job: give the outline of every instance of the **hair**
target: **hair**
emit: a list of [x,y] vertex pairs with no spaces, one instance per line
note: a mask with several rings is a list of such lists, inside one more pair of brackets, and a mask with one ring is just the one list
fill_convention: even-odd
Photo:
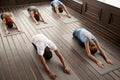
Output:
[[63,11],[63,10],[60,6],[58,9],[61,14]]
[[39,15],[34,12],[34,16],[37,21],[39,21],[40,20]]
[[90,50],[91,54],[95,54],[97,51],[97,49],[95,45],[92,45],[90,48]]
[[[59,6],[58,10],[61,14],[63,11],[64,10],[60,7]],[[54,7],[52,7],[52,9],[56,14],[56,11]]]
[[[46,47],[44,51],[43,58],[44,56],[45,60],[50,60],[52,57],[52,53],[48,47]],[[37,48],[35,44],[33,42],[32,44],[34,47],[37,52]]]
[[7,24],[9,28],[12,28],[13,26],[13,22],[8,22],[8,24]]
[[52,53],[48,47],[46,47],[44,51],[44,55],[43,55],[45,59],[46,60],[50,60],[52,57]]
[[30,11],[30,8],[28,8],[27,11]]

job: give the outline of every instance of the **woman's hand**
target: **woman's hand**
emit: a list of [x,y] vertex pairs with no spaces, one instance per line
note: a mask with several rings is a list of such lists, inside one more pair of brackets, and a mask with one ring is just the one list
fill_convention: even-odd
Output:
[[56,80],[56,76],[52,71],[49,75],[52,80]]
[[64,70],[64,71],[66,74],[70,74],[70,70],[69,69],[65,67]]
[[113,63],[109,58],[105,60],[107,61],[106,62],[110,64],[114,64]]
[[100,61],[98,61],[97,64],[99,67],[104,68],[104,64]]

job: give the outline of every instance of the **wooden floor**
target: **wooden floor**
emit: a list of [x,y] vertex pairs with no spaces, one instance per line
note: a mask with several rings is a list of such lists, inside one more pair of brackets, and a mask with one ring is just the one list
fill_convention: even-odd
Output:
[[[60,51],[64,57],[66,62],[70,68],[80,80],[120,80],[120,68],[103,75],[100,75],[90,64],[85,61],[84,57],[82,57],[72,48],[71,48],[70,44],[66,42],[63,38],[63,35],[72,33],[77,27],[78,29],[80,25],[81,26],[88,29],[88,30],[93,31],[93,35],[94,33],[102,44],[102,47],[108,51],[114,57],[118,60],[120,61],[120,54],[119,52],[120,48],[115,45],[108,40],[96,31],[94,27],[99,27],[100,25],[95,24],[90,21],[82,16],[78,13],[69,8],[69,10],[72,16],[73,16],[80,20],[77,22],[66,24],[61,21],[53,15],[53,14],[49,9],[48,11],[49,4],[47,3],[42,3],[45,5],[39,4],[33,4],[35,5],[39,8],[44,18],[49,21],[53,24],[53,27],[42,29],[37,30],[35,27],[36,27],[34,23],[29,21],[27,16],[23,14],[23,9],[24,11],[27,7],[26,5],[22,6],[12,7],[4,7],[0,8],[0,13],[6,11],[11,11],[15,15],[17,22],[18,26],[20,26],[24,32],[25,33],[10,36],[4,37],[0,36],[0,80],[43,80],[47,79],[44,77],[48,77],[46,73],[42,74],[42,71],[41,71],[43,68],[35,52],[31,51],[29,47],[30,40],[33,34],[34,35],[40,33],[44,34],[54,42],[56,42],[55,43]],[[59,80],[58,77],[57,80]]]

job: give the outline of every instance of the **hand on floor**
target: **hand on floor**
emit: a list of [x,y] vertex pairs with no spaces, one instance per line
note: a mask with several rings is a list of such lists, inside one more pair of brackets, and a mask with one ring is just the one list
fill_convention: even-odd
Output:
[[97,64],[100,68],[104,68],[104,64],[100,61],[98,62],[97,63]]
[[18,32],[21,32],[21,29],[18,29]]
[[64,71],[66,74],[70,74],[70,70],[69,69],[65,67],[64,70]]
[[44,22],[44,24],[49,24],[46,22]]
[[49,74],[49,75],[52,80],[56,80],[56,76],[57,77],[53,72]]
[[37,23],[36,21],[36,25],[39,25],[38,21]]
[[6,31],[6,35],[10,34],[10,32],[8,31]]
[[110,64],[114,64],[113,63],[109,58],[105,60],[107,61],[106,62]]
[[69,15],[66,16],[69,18],[71,18],[71,16]]

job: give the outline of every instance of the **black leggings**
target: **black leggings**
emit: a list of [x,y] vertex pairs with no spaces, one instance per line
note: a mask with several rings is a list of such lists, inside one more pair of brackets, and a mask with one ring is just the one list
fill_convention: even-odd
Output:
[[73,37],[76,38],[81,47],[85,48],[85,46],[83,42],[76,36],[75,37],[75,32],[73,32]]

